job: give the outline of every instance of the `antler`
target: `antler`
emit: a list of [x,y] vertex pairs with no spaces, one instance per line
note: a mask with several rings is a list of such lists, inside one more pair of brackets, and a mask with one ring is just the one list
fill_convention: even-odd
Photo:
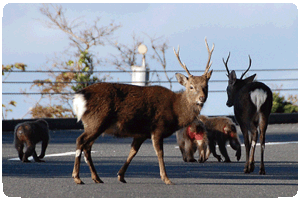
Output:
[[185,70],[189,76],[189,77],[192,76],[184,63],[181,62],[179,55],[179,48],[180,50],[179,46],[178,44],[178,48],[176,53],[174,46],[173,49],[174,53],[177,58],[179,62],[183,69],[184,67]]
[[225,62],[223,57],[223,62],[227,71],[228,74],[226,75],[229,76],[230,72],[227,65],[228,61],[230,57],[230,51],[229,54],[226,60],[226,62]]
[[242,79],[244,75],[248,72],[251,66],[251,60],[252,62],[250,55],[249,56],[249,66],[245,72],[241,75],[240,79]]
[[206,37],[205,36],[205,41],[208,52],[208,56],[209,54],[208,59],[208,60],[204,74],[206,74],[210,68],[212,64],[212,62],[210,63],[212,53],[214,49],[214,43],[212,48],[213,49],[209,50],[209,46],[208,46]]

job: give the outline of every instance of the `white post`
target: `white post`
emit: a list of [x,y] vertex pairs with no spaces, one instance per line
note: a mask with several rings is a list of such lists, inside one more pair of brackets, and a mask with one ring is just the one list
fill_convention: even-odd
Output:
[[134,85],[143,86],[147,85],[147,83],[149,79],[149,71],[146,67],[145,55],[147,51],[147,47],[145,45],[141,44],[138,48],[139,53],[143,55],[142,62],[142,66],[131,66],[132,74],[132,84]]

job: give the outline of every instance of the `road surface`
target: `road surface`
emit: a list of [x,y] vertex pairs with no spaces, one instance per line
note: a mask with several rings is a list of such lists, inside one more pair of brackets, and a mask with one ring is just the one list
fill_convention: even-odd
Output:
[[[256,166],[254,172],[250,174],[244,174],[245,154],[244,145],[242,149],[242,158],[238,163],[234,157],[235,153],[231,148],[226,148],[233,163],[220,163],[211,155],[206,163],[186,163],[182,161],[181,155],[176,143],[175,134],[164,140],[164,149],[166,169],[168,176],[175,185],[165,185],[161,180],[159,174],[158,161],[150,140],[146,141],[142,146],[139,152],[130,165],[125,176],[127,183],[123,184],[117,180],[117,173],[125,161],[130,150],[131,138],[121,139],[108,136],[101,137],[94,143],[92,157],[97,171],[104,184],[95,184],[91,179],[89,169],[82,157],[80,176],[85,183],[84,185],[76,185],[71,177],[74,161],[76,138],[84,131],[80,130],[58,131],[51,131],[51,140],[46,152],[45,163],[23,163],[17,159],[17,152],[13,145],[13,137],[12,132],[2,132],[2,175],[3,191],[6,196],[13,197],[109,197],[115,198],[120,197],[183,197],[187,198],[194,197],[200,198],[217,197],[291,197],[296,195],[298,190],[298,124],[275,124],[268,127],[266,141],[265,159],[266,175],[258,175],[260,160],[260,147],[258,146],[256,152]],[[37,153],[40,153],[40,144],[37,144]],[[240,141],[244,142],[240,131],[239,131]]]

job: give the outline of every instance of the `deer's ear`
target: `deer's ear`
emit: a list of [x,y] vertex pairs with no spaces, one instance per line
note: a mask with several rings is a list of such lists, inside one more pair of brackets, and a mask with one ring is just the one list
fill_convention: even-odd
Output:
[[213,70],[212,70],[206,74],[206,78],[209,80],[212,74]]
[[256,74],[253,75],[243,80],[247,83],[247,84],[253,82],[254,78],[255,78]]
[[178,73],[174,74],[176,75],[177,80],[181,85],[186,86],[186,84],[188,80],[188,79],[185,75]]
[[236,79],[236,74],[234,70],[232,70],[228,77],[229,77],[229,82],[230,84],[234,84],[235,83],[237,78]]

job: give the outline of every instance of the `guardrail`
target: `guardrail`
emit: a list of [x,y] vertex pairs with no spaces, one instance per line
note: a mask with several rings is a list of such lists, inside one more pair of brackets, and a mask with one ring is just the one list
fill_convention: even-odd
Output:
[[[77,118],[43,118],[48,122],[49,126],[49,130],[64,130],[79,129],[83,129],[83,126],[81,121],[77,122]],[[298,113],[272,113],[269,118],[269,124],[294,123],[298,123]],[[2,131],[14,131],[15,126],[19,123],[21,123],[27,121],[33,121],[37,119],[25,119],[23,120],[2,120]],[[234,116],[230,115],[226,117],[232,118],[234,122],[236,122]]]

